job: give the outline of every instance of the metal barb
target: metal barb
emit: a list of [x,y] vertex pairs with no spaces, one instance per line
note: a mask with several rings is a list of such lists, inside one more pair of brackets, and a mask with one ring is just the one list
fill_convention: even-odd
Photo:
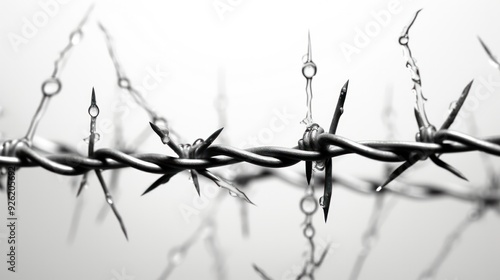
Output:
[[201,196],[200,191],[200,187],[198,177],[198,172],[194,169],[192,169],[190,170],[191,174],[191,178],[192,176],[193,183],[197,192],[198,196]]
[[202,141],[198,147],[196,148],[195,155],[197,156],[202,154],[215,140],[219,135],[222,132],[223,128],[220,128],[209,136],[206,140]]
[[[425,101],[427,100],[422,93],[421,83],[421,79],[418,67],[415,60],[412,55],[409,45],[409,31],[421,10],[418,10],[409,25],[403,29],[403,33],[399,39],[399,43],[404,47],[405,53],[407,60],[407,67],[411,72],[413,84],[413,89],[416,98],[414,110],[416,120],[419,130],[417,137],[417,142],[435,142],[436,129],[429,121],[425,109]],[[430,157],[431,161],[440,167],[448,171],[462,179],[467,180],[463,174],[455,168],[438,158],[434,153],[422,152],[418,155],[414,155],[406,162],[397,168],[382,185],[375,190],[379,191],[389,183],[400,175],[419,160],[424,160]],[[471,88],[472,82],[470,82],[465,88],[446,119],[442,125],[439,131],[449,128],[454,121],[466,98]]]
[[273,279],[268,276],[267,275],[262,269],[255,264],[252,264],[253,269],[254,269],[259,276],[264,280],[271,280]]
[[128,236],[126,228],[122,218],[118,211],[116,207],[116,203],[115,203],[111,194],[109,191],[103,178],[101,170],[95,170],[95,171],[104,193],[106,201],[111,208],[120,225],[121,229],[124,234],[128,242]]
[[453,105],[451,110],[448,116],[442,125],[440,129],[440,130],[445,129],[447,129],[452,125],[458,114],[470,91],[471,87],[473,83],[473,79],[471,82],[469,82],[462,92],[458,100],[457,101],[452,103]]
[[478,36],[478,39],[483,48],[487,54],[489,58],[494,66],[495,67],[500,70],[500,63],[496,57],[487,46],[482,39]]
[[60,70],[64,61],[67,57],[67,53],[77,44],[74,40],[75,36],[83,37],[83,33],[82,29],[94,7],[94,4],[92,4],[79,24],[76,29],[71,32],[68,43],[60,53],[56,60],[54,62],[54,68],[51,76],[42,83],[41,88],[43,96],[35,113],[32,118],[30,125],[24,139],[28,145],[31,145],[39,124],[45,113],[48,107],[51,97],[58,94],[62,88],[62,84],[59,78]]
[[181,148],[178,144],[174,142],[172,138],[169,137],[169,131],[168,129],[164,127],[162,128],[158,127],[155,123],[151,122],[149,122],[151,127],[154,131],[160,138],[163,144],[167,144],[179,157],[182,157],[183,153]]
[[347,80],[343,86],[339,95],[339,96],[334,114],[332,120],[329,131],[330,134],[335,134],[337,129],[340,118],[342,115],[344,111],[344,105],[347,94],[349,82],[349,80]]
[[226,181],[222,178],[205,169],[203,170],[198,170],[199,174],[213,181],[218,186],[227,190],[234,195],[240,198],[253,205],[255,205],[247,196],[247,195],[229,182]]
[[138,105],[150,116],[150,120],[155,121],[153,120],[161,118],[152,108],[141,93],[133,86],[130,80],[126,75],[117,57],[115,48],[114,48],[112,36],[102,23],[98,22],[99,28],[104,35],[109,56],[114,66],[117,79],[117,83],[119,87],[127,91]]
[[[325,176],[324,193],[322,199],[322,206],[324,214],[325,224],[327,221],[331,200],[333,184],[332,179],[332,159],[328,157],[325,161]],[[344,105],[348,90],[349,80],[347,80],[343,86],[340,92],[336,107],[329,130],[329,134],[335,134],[341,117],[344,111]]]
[[302,73],[306,79],[306,93],[307,97],[306,106],[306,117],[301,122],[307,126],[313,125],[312,110],[312,100],[313,96],[312,89],[312,78],[316,75],[317,69],[316,64],[312,60],[312,50],[311,43],[310,34],[308,31],[308,45],[307,58],[303,65],[302,69]]
[[177,172],[173,173],[167,173],[162,176],[150,185],[141,195],[142,196],[143,196],[151,191],[155,189],[159,186],[167,183],[173,176],[177,174]]
[[[96,120],[99,113],[99,108],[96,101],[96,97],[94,87],[92,90],[91,103],[89,107],[88,112],[91,118],[90,130],[89,143],[88,154],[89,158],[94,157],[94,145],[96,138]],[[107,187],[104,179],[103,178],[102,173],[100,169],[94,169],[95,173],[97,176],[100,183],[105,196],[106,201],[111,208],[116,217],[125,236],[128,241],[128,236],[123,220],[121,216],[116,208],[115,203],[111,194]],[[79,195],[82,189],[86,182],[86,173],[85,173],[77,195]]]
[[422,126],[430,126],[425,109],[425,102],[427,99],[423,94],[422,90],[422,86],[420,72],[415,60],[413,57],[411,50],[409,46],[409,32],[421,10],[420,8],[415,14],[412,20],[408,26],[403,29],[403,33],[399,39],[399,42],[404,48],[407,60],[407,67],[410,71],[412,76],[412,80],[414,83],[413,90],[415,94],[416,98],[416,102],[415,107],[420,119]]

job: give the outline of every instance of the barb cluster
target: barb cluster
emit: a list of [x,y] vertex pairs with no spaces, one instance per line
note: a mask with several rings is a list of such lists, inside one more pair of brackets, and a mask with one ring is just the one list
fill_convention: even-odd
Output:
[[[96,129],[96,120],[100,111],[93,88],[90,106],[88,110],[91,120],[87,156],[80,155],[72,149],[60,144],[37,145],[34,141],[37,127],[47,108],[49,100],[61,91],[62,83],[59,77],[62,66],[70,51],[83,37],[83,28],[93,8],[91,7],[69,38],[69,42],[55,61],[53,74],[42,84],[42,99],[24,138],[3,141],[0,147],[0,187],[5,179],[5,169],[10,166],[18,168],[41,167],[49,171],[64,175],[83,175],[77,194],[78,196],[87,184],[88,172],[94,171],[101,185],[107,204],[115,215],[125,236],[127,232],[110,191],[102,175],[103,170],[115,170],[127,167],[162,175],[143,192],[145,194],[168,182],[173,176],[185,170],[189,170],[196,192],[200,195],[200,175],[212,181],[218,186],[227,190],[231,195],[253,204],[244,192],[227,180],[208,169],[243,162],[263,167],[258,174],[238,174],[233,181],[247,183],[251,180],[273,176],[290,179],[275,169],[287,167],[305,161],[306,193],[301,202],[301,210],[306,216],[304,235],[310,243],[310,254],[298,279],[305,277],[313,278],[315,269],[319,267],[325,257],[326,251],[321,254],[319,261],[315,261],[314,228],[312,224],[312,216],[320,205],[323,209],[324,217],[326,223],[331,203],[333,182],[367,193],[379,191],[416,163],[428,158],[434,163],[466,181],[465,175],[439,158],[443,154],[479,151],[500,157],[500,136],[480,139],[450,129],[472,87],[472,82],[468,83],[459,97],[453,104],[446,120],[438,129],[428,120],[425,108],[426,99],[423,94],[420,72],[409,46],[409,32],[420,11],[418,11],[399,39],[405,53],[406,64],[410,71],[415,97],[414,111],[418,129],[415,142],[391,141],[355,141],[336,134],[348,91],[349,79],[342,87],[328,132],[312,120],[312,80],[318,69],[312,58],[311,40],[308,33],[308,51],[301,71],[306,79],[307,112],[303,122],[307,127],[297,147],[275,147],[271,146],[243,149],[213,143],[222,132],[221,128],[205,139],[199,138],[191,144],[179,144],[178,137],[168,126],[167,119],[154,111],[138,90],[133,87],[117,58],[110,34],[103,24],[98,24],[105,37],[109,54],[115,68],[118,86],[129,94],[150,116],[150,128],[146,126],[147,132],[152,135],[151,130],[178,156],[174,157],[161,154],[136,154],[134,148],[126,150],[121,143],[118,148],[93,149],[99,138]],[[414,198],[425,198],[433,196],[449,196],[474,202],[480,205],[450,239],[451,244],[471,222],[481,217],[485,206],[493,206],[499,209],[500,195],[497,187],[492,187],[485,193],[472,190],[462,193],[441,185],[423,184],[395,184],[387,188],[392,192]],[[363,180],[332,172],[332,158],[352,153],[381,162],[404,162],[393,171],[384,182]],[[366,235],[367,240],[375,237],[380,224],[381,200]],[[200,236],[196,235],[183,246],[173,251],[170,261],[175,262]],[[355,280],[370,248],[367,244],[350,278]],[[428,277],[435,273],[443,258],[437,259],[422,276]],[[494,66],[500,69],[498,61],[483,41],[479,39]],[[323,185],[323,194],[318,203],[314,195],[314,188]],[[259,267],[253,266],[263,279],[270,279]],[[324,176],[314,181],[314,170],[324,172]],[[212,229],[212,224],[206,223],[201,228]],[[452,249],[444,248],[441,255],[445,255]]]

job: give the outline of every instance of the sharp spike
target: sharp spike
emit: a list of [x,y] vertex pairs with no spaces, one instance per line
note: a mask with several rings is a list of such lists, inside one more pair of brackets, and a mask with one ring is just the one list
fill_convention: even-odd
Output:
[[311,180],[312,174],[312,161],[306,161],[305,164],[306,172],[306,176],[307,182],[309,185]]
[[312,52],[311,43],[310,32],[308,29],[308,49],[307,58],[307,62],[312,62]]
[[386,181],[375,190],[378,192],[380,191],[391,182],[398,177],[405,171],[415,164],[419,159],[419,157],[418,156],[414,156],[401,165],[391,173]]
[[102,174],[100,170],[95,170],[95,172],[97,176],[102,187],[103,191],[105,195],[106,201],[108,203],[116,217],[125,236],[128,242],[128,235],[123,220],[116,207],[116,204],[113,199],[111,194],[110,193],[102,176]]
[[481,38],[478,35],[478,39],[483,48],[487,54],[489,58],[496,66],[498,69],[500,66],[500,64],[497,59],[493,54],[491,51]]
[[92,88],[92,92],[91,101],[91,105],[97,106],[96,105],[96,99],[95,90],[93,86]]
[[191,171],[190,169],[192,179],[196,190],[199,196],[201,196],[200,191],[200,189],[198,177],[198,172],[196,170],[192,169]]
[[196,150],[196,154],[198,155],[204,152],[215,140],[220,134],[223,129],[224,128],[220,128],[209,136],[205,141],[200,144],[200,145]]
[[440,159],[436,156],[434,155],[429,156],[430,160],[440,167],[450,172],[456,176],[466,181],[468,181],[468,179],[457,169],[445,162]]
[[79,197],[79,196],[82,191],[84,187],[87,183],[87,179],[88,173],[84,173],[82,177],[82,179],[80,183],[79,188],[77,192],[77,197]]
[[349,82],[349,80],[347,80],[340,92],[336,107],[332,120],[329,131],[330,134],[335,134],[337,129],[340,118],[342,116],[344,109],[344,103],[346,98]]
[[468,95],[470,91],[473,81],[473,79],[464,89],[459,98],[455,103],[455,105],[452,109],[444,123],[442,124],[441,129],[448,129],[453,123],[460,110]]
[[332,162],[331,158],[329,158],[325,160],[325,181],[323,199],[323,206],[322,206],[324,214],[325,224],[327,221],[329,211],[331,198],[332,194]]
[[240,198],[251,204],[255,205],[247,196],[246,194],[230,183],[216,175],[206,169],[202,170],[198,170],[199,174],[202,175],[211,180],[220,187],[225,189],[235,194]]
[[166,183],[177,173],[168,173],[166,174],[165,174],[158,179],[149,187],[143,192],[141,196],[142,196],[157,188],[157,187]]

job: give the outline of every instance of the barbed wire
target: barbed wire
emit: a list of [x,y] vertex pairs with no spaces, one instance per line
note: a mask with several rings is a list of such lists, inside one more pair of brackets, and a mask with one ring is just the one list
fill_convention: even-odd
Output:
[[[478,207],[450,236],[441,253],[421,277],[426,278],[434,275],[455,241],[470,223],[480,218],[486,206],[493,206],[499,211],[500,194],[497,188],[490,187],[488,191],[471,189],[464,190],[442,183],[438,184],[407,182],[400,180],[388,184],[418,161],[429,158],[436,164],[462,178],[466,177],[439,158],[441,155],[476,151],[500,157],[500,135],[481,139],[449,129],[474,83],[469,83],[452,107],[448,117],[438,130],[428,120],[424,106],[427,99],[423,96],[419,69],[409,47],[409,31],[418,16],[418,11],[399,39],[399,43],[404,47],[407,66],[410,70],[416,100],[415,115],[418,126],[416,141],[370,140],[354,140],[335,134],[343,110],[349,81],[342,87],[329,131],[325,132],[312,118],[312,79],[318,70],[312,59],[311,41],[308,33],[308,50],[302,71],[306,78],[307,114],[302,122],[308,127],[296,147],[263,146],[243,149],[224,144],[213,144],[222,132],[222,127],[206,139],[198,139],[192,144],[177,144],[180,137],[169,128],[166,118],[154,111],[140,92],[134,87],[117,58],[110,33],[100,22],[99,27],[105,37],[109,55],[115,68],[118,86],[129,93],[135,101],[150,117],[151,135],[155,134],[176,153],[177,157],[153,153],[136,153],[136,145],[129,149],[117,142],[117,147],[94,150],[94,142],[98,140],[95,121],[98,114],[89,110],[92,120],[88,155],[81,155],[76,150],[61,144],[48,141],[40,145],[34,141],[36,129],[48,105],[49,99],[61,91],[60,73],[69,52],[83,37],[83,28],[92,10],[92,5],[71,35],[68,44],[61,52],[54,63],[54,72],[42,85],[42,99],[24,138],[4,141],[0,147],[0,181],[5,178],[4,170],[8,167],[22,168],[41,167],[53,173],[70,176],[83,175],[78,194],[86,184],[86,174],[90,171],[95,171],[102,186],[107,202],[117,218],[125,235],[126,231],[113,199],[102,177],[101,171],[131,168],[150,173],[163,175],[144,192],[146,193],[169,181],[171,177],[185,170],[189,170],[198,195],[200,191],[197,175],[206,176],[231,194],[251,203],[247,195],[231,183],[243,186],[249,182],[273,176],[288,181],[293,181],[295,185],[304,178],[304,174],[291,172],[282,169],[304,161],[306,165],[305,175],[308,185],[303,200],[313,200],[314,211],[301,209],[306,215],[304,234],[310,245],[310,255],[297,279],[314,276],[314,271],[324,260],[326,249],[319,261],[315,261],[314,229],[310,217],[320,205],[323,209],[326,222],[331,196],[331,186],[335,183],[363,193],[373,194],[379,191],[389,191],[408,198],[427,199],[434,197],[450,197],[472,202]],[[333,158],[353,154],[376,161],[385,162],[405,162],[382,181],[357,177],[332,172],[331,162]],[[162,277],[166,278],[180,261],[179,257],[184,254],[195,241],[203,238],[207,239],[214,255],[218,254],[213,233],[214,221],[207,219],[200,225],[199,230],[181,246],[170,250],[169,263]],[[364,246],[350,277],[356,280],[380,228],[384,197],[380,195],[377,200],[373,216],[363,239]],[[255,173],[237,174],[231,182],[207,170],[210,168],[233,165],[243,162],[262,167]],[[496,68],[499,64],[483,41],[479,38],[481,44]],[[314,195],[314,189],[323,186],[324,192],[318,203]],[[263,279],[270,279],[259,267],[253,266]],[[217,103],[219,110],[225,110],[226,103]],[[111,186],[116,186],[116,172],[114,174]],[[209,232],[205,238],[201,236],[202,229]],[[98,107],[93,95],[91,106]],[[324,177],[314,174],[324,170]],[[105,215],[106,208],[102,208],[100,216]],[[144,133],[135,144],[144,140]],[[226,121],[221,114],[221,123]],[[221,266],[219,259],[216,265]]]

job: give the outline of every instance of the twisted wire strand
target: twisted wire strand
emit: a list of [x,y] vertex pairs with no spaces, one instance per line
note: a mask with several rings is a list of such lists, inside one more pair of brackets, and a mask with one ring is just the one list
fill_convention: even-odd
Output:
[[[274,169],[287,167],[306,160],[320,160],[330,157],[336,157],[353,153],[361,156],[379,161],[390,162],[398,162],[403,161],[413,153],[419,151],[429,152],[442,154],[480,151],[496,156],[500,155],[500,136],[479,139],[469,135],[449,130],[443,130],[438,132],[436,137],[444,137],[447,141],[441,144],[435,143],[392,141],[356,141],[337,135],[321,134],[315,139],[320,151],[307,151],[301,150],[296,147],[291,148],[274,146],[267,146],[242,149],[224,145],[215,144],[207,148],[203,158],[195,159],[180,158],[159,154],[150,153],[146,154],[130,154],[114,149],[107,148],[96,150],[93,158],[74,153],[48,153],[27,145],[18,145],[14,147],[14,156],[0,156],[0,166],[33,167],[41,167],[51,172],[69,176],[80,175],[90,170],[100,169],[106,170],[130,167],[144,172],[160,174],[171,173],[177,173],[187,169],[199,169],[225,166],[243,162]],[[452,187],[441,184],[410,184],[403,183],[390,186],[390,191],[414,198],[422,198],[442,196],[448,196],[468,201],[487,200],[492,203],[497,202],[500,198],[498,194],[484,194],[472,192],[461,192]],[[364,180],[352,177],[346,174],[333,174],[333,179],[343,185],[352,186],[355,190],[366,193],[372,193],[380,182],[372,180]],[[261,171],[271,175],[281,176],[276,172]]]

